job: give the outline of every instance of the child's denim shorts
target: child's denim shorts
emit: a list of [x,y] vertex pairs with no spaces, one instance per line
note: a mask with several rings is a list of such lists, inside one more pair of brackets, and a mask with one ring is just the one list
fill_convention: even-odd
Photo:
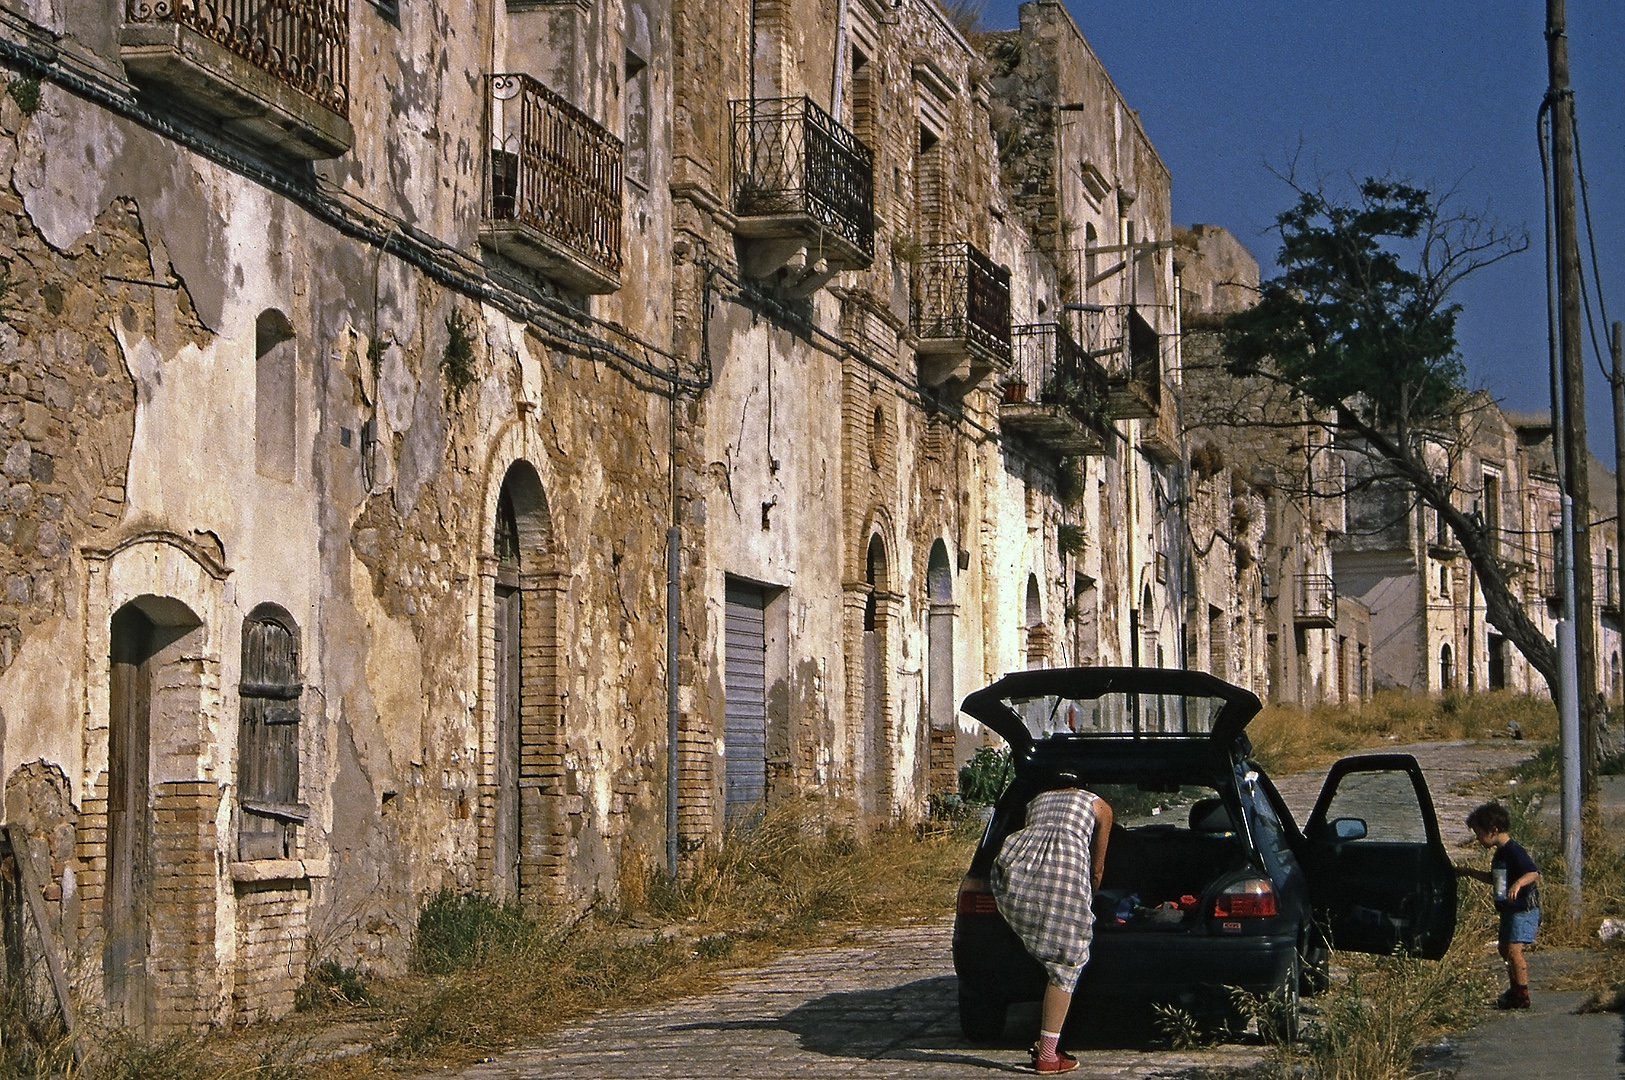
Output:
[[1499,943],[1503,945],[1512,943],[1533,944],[1540,919],[1540,909],[1536,907],[1525,911],[1507,912],[1500,912]]

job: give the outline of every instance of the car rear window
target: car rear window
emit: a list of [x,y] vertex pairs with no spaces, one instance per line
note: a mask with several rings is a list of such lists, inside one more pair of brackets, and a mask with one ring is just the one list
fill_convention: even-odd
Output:
[[1005,698],[1005,703],[1020,716],[1035,741],[1056,737],[1137,735],[1150,737],[1205,736],[1213,730],[1214,720],[1227,702],[1217,696],[1133,693],[1109,691],[1093,699],[1049,695]]

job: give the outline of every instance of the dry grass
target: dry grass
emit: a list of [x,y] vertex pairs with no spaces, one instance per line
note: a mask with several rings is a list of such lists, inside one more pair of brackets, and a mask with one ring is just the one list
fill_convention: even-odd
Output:
[[1280,1077],[1308,1076],[1320,1080],[1408,1080],[1417,1049],[1441,1034],[1468,1026],[1478,1017],[1495,984],[1480,954],[1484,927],[1463,926],[1445,957],[1437,962],[1399,957],[1338,956],[1348,964],[1346,975],[1317,1000],[1318,1015],[1296,1047],[1281,1047],[1274,1056]]
[[967,826],[887,827],[863,835],[807,804],[791,804],[768,813],[754,828],[731,834],[723,845],[698,852],[687,877],[674,885],[657,876],[625,890],[644,899],[646,909],[638,913],[593,909],[568,921],[538,924],[486,900],[444,897],[432,901],[420,923],[419,976],[368,987],[384,1034],[378,1052],[304,1070],[306,1076],[351,1080],[396,1074],[401,1063],[454,1064],[484,1056],[603,1008],[646,1004],[716,988],[723,969],[757,962],[780,950],[839,939],[859,925],[942,918],[948,912],[977,833]]
[[1326,705],[1307,710],[1286,705],[1268,705],[1246,728],[1257,759],[1273,774],[1323,767],[1348,752],[1391,743],[1507,737],[1510,722],[1516,721],[1525,739],[1555,738],[1556,712],[1550,700],[1507,692],[1431,697],[1383,690],[1358,709]]
[[[612,911],[596,906],[568,921],[534,922],[479,898],[438,897],[424,926],[418,974],[394,980],[361,982],[341,968],[313,970],[307,1010],[278,1024],[211,1038],[142,1043],[111,1035],[93,1037],[91,1059],[74,1074],[90,1080],[221,1080],[232,1077],[374,1080],[412,1069],[469,1062],[603,1008],[668,1000],[718,986],[722,972],[786,949],[842,939],[854,925],[886,925],[946,915],[976,835],[969,825],[941,824],[922,829],[887,828],[861,834],[812,804],[778,808],[751,829],[697,854],[681,883],[638,874],[621,891],[639,910]],[[1346,957],[1348,975],[1316,1002],[1322,1016],[1298,1050],[1278,1055],[1281,1068],[1325,1080],[1392,1077],[1415,1045],[1443,1027],[1462,1026],[1494,989],[1480,948],[1494,933],[1487,905],[1469,891],[1457,943],[1443,963]],[[1360,711],[1268,709],[1249,729],[1261,756],[1276,773],[1323,764],[1349,750],[1395,742],[1486,737],[1516,719],[1530,739],[1549,737],[1555,722],[1550,702],[1498,694],[1429,700],[1383,695]],[[1574,934],[1594,951],[1570,976],[1605,994],[1625,949],[1599,950],[1594,933],[1601,916],[1625,914],[1625,844],[1598,831],[1589,842],[1587,928]],[[1538,813],[1554,758],[1546,752],[1503,788],[1536,857],[1548,856],[1544,903],[1550,912],[1561,906],[1560,874]],[[39,1046],[31,1061],[0,1057],[0,1080],[64,1075],[65,1042]],[[337,1060],[320,1060],[344,1041],[376,1048]],[[1566,930],[1542,928],[1543,944],[1568,944]],[[10,1051],[21,1044],[9,1028],[2,1033]]]
[[1556,810],[1560,797],[1557,745],[1549,743],[1534,757],[1503,777],[1497,797],[1508,809],[1512,820],[1511,834],[1529,850],[1540,866],[1542,919],[1536,947],[1577,950],[1551,985],[1555,989],[1589,991],[1595,1008],[1625,1009],[1625,942],[1601,943],[1597,932],[1604,918],[1625,918],[1625,839],[1616,825],[1607,828],[1596,807],[1589,807],[1582,828],[1583,861],[1581,918],[1576,922],[1566,917],[1570,895],[1562,852],[1560,821]]

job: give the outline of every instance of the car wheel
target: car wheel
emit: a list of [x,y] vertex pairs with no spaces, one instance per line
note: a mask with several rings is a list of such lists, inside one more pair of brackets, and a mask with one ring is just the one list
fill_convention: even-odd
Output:
[[1299,990],[1302,995],[1313,996],[1323,993],[1329,987],[1330,950],[1318,930],[1312,927],[1306,929],[1299,945],[1300,967]]
[[1269,1012],[1271,1020],[1269,1032],[1261,1032],[1267,1041],[1294,1044],[1298,1039],[1301,1019],[1301,989],[1304,978],[1304,966],[1301,950],[1295,950],[1289,971],[1283,985],[1279,988],[1270,1004]]
[[1007,1003],[991,997],[974,994],[961,987],[959,991],[958,1000],[961,1029],[966,1039],[974,1043],[998,1043],[1003,1037],[1008,1006]]

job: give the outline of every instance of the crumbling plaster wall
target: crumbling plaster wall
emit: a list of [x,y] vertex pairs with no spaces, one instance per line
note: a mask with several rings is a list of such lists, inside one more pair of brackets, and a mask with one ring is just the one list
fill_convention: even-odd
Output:
[[[303,785],[314,816],[300,834],[313,868],[331,851],[332,878],[315,877],[316,938],[337,960],[387,966],[402,963],[416,903],[435,887],[471,885],[482,750],[475,721],[481,656],[475,566],[494,529],[479,487],[500,432],[517,423],[531,429],[524,446],[546,482],[573,591],[560,630],[573,672],[566,693],[570,898],[617,891],[627,835],[656,833],[661,684],[666,404],[595,361],[568,356],[492,312],[453,298],[395,259],[341,238],[261,188],[45,86],[43,109],[26,119],[4,98],[2,165],[15,289],[0,333],[14,398],[0,401],[0,425],[14,427],[6,489],[18,569],[7,578],[14,633],[0,637],[0,711],[29,720],[5,746],[6,764],[44,758],[92,789],[106,757],[84,757],[85,676],[106,681],[105,662],[76,620],[86,586],[76,550],[124,532],[160,529],[191,540],[230,569],[207,640],[222,700],[209,715],[198,768],[228,794],[233,783],[239,624],[258,601],[286,607],[304,631]],[[460,247],[473,240],[483,174],[482,109],[489,34],[449,23],[450,9],[405,9],[398,29],[364,5],[356,10],[356,54],[372,57],[353,84],[357,150],[316,172]],[[255,317],[269,307],[287,315],[297,336],[297,459],[292,483],[260,477],[254,470]],[[645,258],[619,298],[593,302],[656,339],[668,328],[669,269],[641,243]],[[471,321],[478,381],[452,401],[438,370],[453,309]],[[239,937],[260,931],[232,919],[233,888],[221,878],[215,952],[228,969]],[[220,798],[217,827],[223,866],[234,851],[233,800]],[[645,191],[635,225],[659,232],[670,204]],[[595,86],[619,87],[618,37],[594,32],[609,45]],[[87,657],[67,672],[71,693],[63,694],[61,656]],[[667,155],[656,116],[653,167]],[[362,443],[369,420],[381,441]]]

